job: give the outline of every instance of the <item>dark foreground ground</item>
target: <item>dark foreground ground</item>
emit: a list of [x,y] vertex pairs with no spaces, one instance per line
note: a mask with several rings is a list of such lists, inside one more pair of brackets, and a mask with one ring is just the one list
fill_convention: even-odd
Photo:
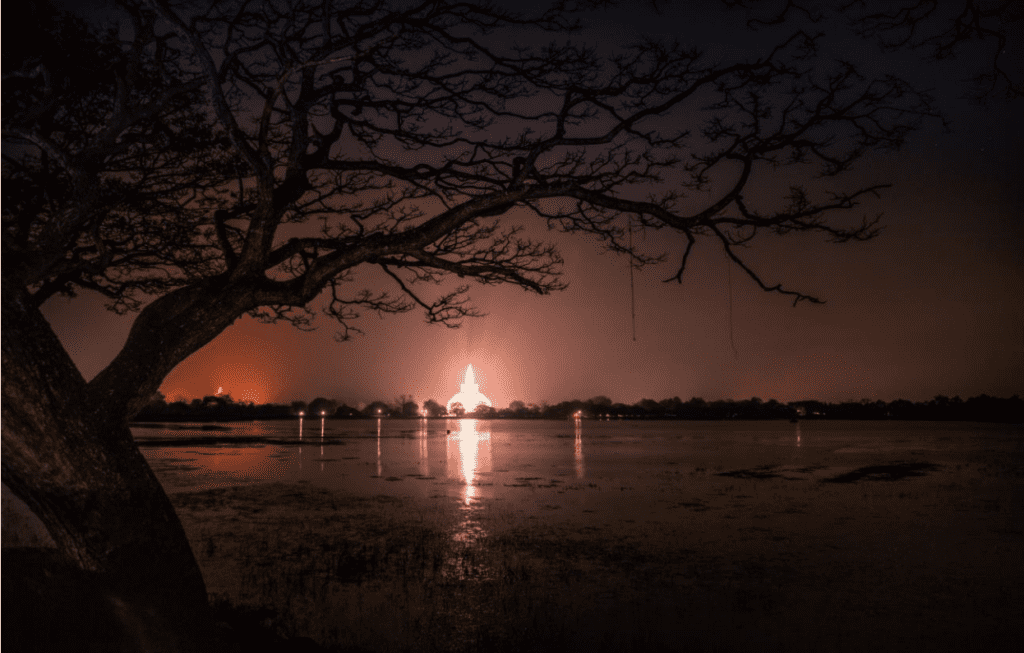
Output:
[[[1019,455],[984,453],[954,459],[921,451],[911,458],[871,460],[857,467],[764,467],[710,469],[680,465],[642,494],[611,486],[601,506],[569,513],[568,503],[548,503],[550,497],[580,491],[569,478],[528,477],[507,492],[523,492],[521,500],[460,499],[441,492],[425,500],[396,492],[361,495],[334,491],[308,483],[265,483],[171,494],[217,607],[222,650],[457,651],[1011,651],[1024,639],[1024,468]],[[84,650],[113,650],[103,637],[117,624],[87,608],[96,589],[88,581],[42,561],[37,551],[4,550],[4,642],[12,651],[45,642],[57,628],[73,628],[101,644]],[[433,480],[395,477],[390,486]]]
[[970,496],[962,488],[913,475],[889,480],[879,477],[816,488],[796,497],[782,479],[743,479],[704,499],[685,496],[673,510],[684,518],[676,521],[649,519],[643,508],[606,527],[550,522],[512,527],[491,526],[483,517],[456,540],[443,522],[463,515],[425,514],[395,497],[343,497],[313,487],[256,486],[178,495],[176,501],[195,542],[211,591],[238,606],[273,608],[272,624],[286,635],[307,634],[322,642],[366,651],[637,651],[660,650],[715,651],[1014,650],[1012,642],[1024,641],[1024,541],[1018,520],[1011,524],[1005,499]]
[[[25,548],[6,548],[3,552],[3,650],[24,653],[67,653],[160,652],[180,649],[163,641],[144,641],[130,619],[126,619],[127,605],[113,598],[117,592],[109,592],[101,579],[81,572],[63,561],[53,549]],[[272,610],[239,608],[221,600],[214,604],[204,635],[184,649],[205,653],[329,653],[344,649],[321,646],[309,638],[295,635],[286,638],[277,626],[278,616]]]

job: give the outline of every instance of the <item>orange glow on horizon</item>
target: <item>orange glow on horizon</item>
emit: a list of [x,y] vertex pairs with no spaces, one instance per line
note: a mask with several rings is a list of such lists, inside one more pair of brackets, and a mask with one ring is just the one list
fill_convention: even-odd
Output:
[[173,387],[169,388],[165,386],[161,388],[168,402],[181,401],[187,402],[195,398],[201,399],[206,396],[230,396],[233,401],[243,403],[263,404],[273,399],[271,376],[259,366],[248,362],[234,360],[220,365],[208,372],[205,379],[201,376],[195,377],[193,382],[187,384],[177,379],[173,382]]

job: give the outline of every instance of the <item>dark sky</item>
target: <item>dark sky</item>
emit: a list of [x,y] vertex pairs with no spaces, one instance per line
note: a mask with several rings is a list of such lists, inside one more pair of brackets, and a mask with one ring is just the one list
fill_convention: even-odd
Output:
[[[261,325],[246,316],[174,370],[161,388],[169,398],[193,398],[224,390],[236,398],[261,402],[328,397],[352,404],[410,394],[419,402],[431,397],[443,403],[457,391],[465,365],[472,363],[483,392],[500,408],[515,399],[536,403],[605,395],[622,402],[673,397],[852,400],[928,399],[935,395],[1024,394],[1024,223],[1024,193],[1018,156],[1024,149],[1021,101],[978,104],[958,99],[969,59],[942,65],[924,64],[916,54],[883,60],[868,49],[848,57],[869,57],[872,65],[913,77],[936,88],[952,123],[949,134],[933,125],[914,135],[903,151],[868,157],[855,174],[867,182],[891,181],[896,185],[879,200],[864,204],[862,214],[885,213],[883,233],[874,241],[836,245],[807,234],[759,240],[745,253],[764,279],[828,299],[826,305],[793,304],[784,297],[760,291],[737,267],[730,270],[721,248],[707,242],[696,250],[681,284],[661,282],[675,273],[681,242],[660,234],[643,242],[646,250],[668,252],[668,263],[635,273],[636,341],[632,341],[629,272],[625,259],[607,254],[586,238],[549,235],[561,246],[569,289],[543,298],[515,288],[475,287],[471,296],[488,317],[468,321],[458,331],[425,324],[421,312],[382,318],[365,314],[359,325],[367,334],[338,344],[329,318],[319,317],[317,331],[305,334],[285,325]],[[76,300],[53,299],[43,309],[85,376],[90,379],[111,359],[126,337],[132,319],[106,312],[97,297],[84,294]],[[735,55],[746,43],[672,11],[658,17],[638,8],[630,17],[637,31],[687,33],[687,28]],[[604,24],[622,23],[623,15],[613,15]],[[372,271],[356,275],[374,284]]]

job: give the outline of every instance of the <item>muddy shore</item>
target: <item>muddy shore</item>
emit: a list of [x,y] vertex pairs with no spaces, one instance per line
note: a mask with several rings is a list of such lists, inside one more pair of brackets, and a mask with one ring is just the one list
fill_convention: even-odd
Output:
[[[1008,650],[1006,643],[1024,638],[1024,541],[1020,492],[1008,492],[1003,475],[1023,470],[967,463],[960,466],[919,461],[876,465],[815,478],[800,477],[798,470],[678,470],[707,478],[707,491],[697,496],[647,496],[610,514],[580,514],[566,520],[555,505],[532,516],[505,514],[499,501],[471,505],[435,495],[433,502],[385,494],[358,496],[304,484],[269,483],[172,495],[215,600],[264,612],[272,626],[285,636],[303,636],[347,650],[385,651],[662,650],[727,651],[764,650]],[[538,479],[524,483],[523,492],[556,479]]]
[[[497,432],[471,475],[472,485],[458,475],[460,458],[423,467],[416,451],[443,452],[444,430],[425,443],[401,431],[385,444],[381,474],[381,442],[348,440],[334,452],[314,449],[313,476],[267,481],[225,470],[231,458],[280,475],[287,462],[297,463],[298,447],[266,441],[260,452],[212,442],[147,454],[185,526],[223,630],[224,651],[273,644],[277,650],[396,651],[906,651],[1001,651],[1024,639],[1024,458],[1020,431],[983,431],[971,447],[959,447],[954,435],[921,427],[921,434],[881,447],[834,445],[807,452],[808,429],[800,456],[780,447],[769,462],[750,463],[746,446],[703,455],[712,462],[661,454],[620,464],[624,445],[591,440],[585,454],[546,469],[507,457]],[[43,575],[17,571],[42,568],[31,549],[9,549],[12,523],[5,504],[4,595],[46,576],[53,592],[53,564]],[[89,579],[64,578],[69,604],[88,604]],[[88,614],[63,617],[51,609],[49,620],[65,619],[91,633]],[[309,481],[319,474],[344,481],[346,488]],[[409,462],[387,468],[389,445],[396,461],[407,447]],[[19,615],[4,608],[4,626]]]

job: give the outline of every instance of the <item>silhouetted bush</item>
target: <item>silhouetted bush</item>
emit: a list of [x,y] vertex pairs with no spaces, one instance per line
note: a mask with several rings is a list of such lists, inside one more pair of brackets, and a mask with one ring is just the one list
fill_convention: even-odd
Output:
[[[748,420],[774,420],[785,419],[966,421],[1004,423],[1024,423],[1024,399],[1016,395],[1007,399],[983,395],[965,400],[938,396],[928,401],[915,403],[902,399],[891,401],[826,403],[812,399],[784,404],[773,399],[721,400],[708,402],[696,397],[684,402],[677,397],[660,401],[644,399],[635,404],[612,403],[604,397],[587,401],[575,400],[529,407],[517,400],[505,409],[488,409],[482,417],[509,419],[568,419],[578,412],[587,419]],[[187,403],[179,401],[168,404],[160,397],[149,404],[133,418],[135,422],[233,421],[295,419],[295,405],[236,403],[228,396],[210,396]],[[420,418],[410,410],[401,411],[381,401],[373,402],[361,411],[343,404],[334,410],[334,402],[316,398],[309,406],[317,411],[306,415],[317,415],[322,407],[331,419],[393,417]]]

